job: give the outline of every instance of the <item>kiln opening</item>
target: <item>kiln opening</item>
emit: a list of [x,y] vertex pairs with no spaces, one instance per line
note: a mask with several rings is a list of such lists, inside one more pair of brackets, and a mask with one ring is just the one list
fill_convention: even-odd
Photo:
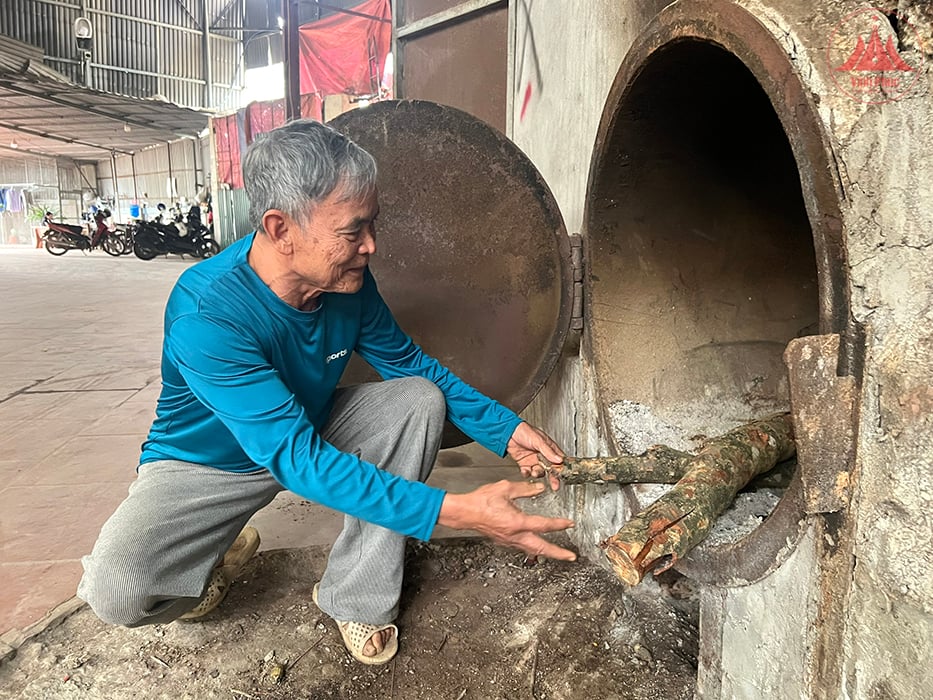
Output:
[[[788,138],[767,94],[742,60],[712,42],[679,38],[652,52],[621,88],[603,121],[592,167],[586,225],[589,271],[587,304],[589,344],[607,430],[621,452],[639,451],[656,442],[691,449],[699,437],[719,435],[742,422],[789,408],[787,375],[782,356],[789,339],[819,333],[820,307],[817,261],[798,168]],[[782,491],[763,487],[740,518],[765,518],[780,498]],[[733,529],[714,533],[719,542],[744,536],[749,527],[738,521]]]

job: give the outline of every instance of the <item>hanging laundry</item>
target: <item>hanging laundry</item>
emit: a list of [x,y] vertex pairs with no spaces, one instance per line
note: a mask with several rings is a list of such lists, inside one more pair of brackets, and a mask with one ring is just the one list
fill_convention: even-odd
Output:
[[15,213],[22,212],[26,206],[24,204],[23,189],[11,189],[10,191],[11,195],[9,203],[7,207],[8,210]]

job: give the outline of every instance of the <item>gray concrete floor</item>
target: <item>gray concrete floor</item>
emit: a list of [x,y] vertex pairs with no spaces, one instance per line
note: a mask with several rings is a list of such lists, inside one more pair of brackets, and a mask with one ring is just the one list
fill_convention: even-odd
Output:
[[[98,251],[87,255],[74,251],[57,258],[40,249],[0,248],[0,568],[0,634],[32,626],[51,610],[72,598],[81,573],[80,557],[89,551],[102,524],[124,497],[135,472],[139,448],[149,428],[160,387],[161,322],[164,303],[178,275],[193,262],[173,256],[146,262],[130,257],[113,258]],[[330,543],[339,530],[342,515],[288,494],[283,494],[254,518],[266,550]],[[429,483],[458,493],[501,478],[519,479],[515,464],[474,444],[442,451]],[[439,528],[438,537],[466,534]]]

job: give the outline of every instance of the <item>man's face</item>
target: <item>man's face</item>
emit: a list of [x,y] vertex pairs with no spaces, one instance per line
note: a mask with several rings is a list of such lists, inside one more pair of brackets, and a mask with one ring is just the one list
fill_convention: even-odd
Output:
[[375,235],[375,221],[379,208],[376,189],[361,197],[346,200],[344,193],[339,188],[314,208],[308,224],[302,228],[294,240],[293,268],[307,284],[323,292],[352,293],[359,291],[362,287],[364,271],[368,264],[370,256],[376,252]]

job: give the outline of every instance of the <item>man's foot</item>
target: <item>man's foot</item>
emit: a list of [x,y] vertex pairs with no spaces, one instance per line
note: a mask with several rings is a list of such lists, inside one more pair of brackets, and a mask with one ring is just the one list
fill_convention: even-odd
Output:
[[[395,637],[395,626],[391,625],[385,627],[379,628],[367,638],[362,650],[362,654],[367,657],[375,657],[382,653],[386,647]],[[343,628],[343,632],[349,635],[354,633],[348,626],[361,623],[343,622],[334,621]],[[369,627],[369,625],[361,625],[364,627]]]
[[224,599],[233,581],[245,565],[257,550],[260,543],[259,533],[255,528],[247,526],[241,532],[225,555],[223,559],[213,570],[205,590],[199,603],[191,610],[182,615],[177,619],[187,621],[199,619],[215,609]]
[[[365,623],[335,620],[346,648],[355,659],[367,665],[375,665],[384,664],[391,660],[398,653],[398,629],[394,624],[382,625],[372,625]],[[319,584],[315,583],[312,592],[312,600],[318,605],[318,594]]]
[[350,621],[339,621],[335,620],[347,649],[354,658],[362,663],[370,665],[378,665],[388,663],[398,652],[397,629],[394,625],[377,626]]

